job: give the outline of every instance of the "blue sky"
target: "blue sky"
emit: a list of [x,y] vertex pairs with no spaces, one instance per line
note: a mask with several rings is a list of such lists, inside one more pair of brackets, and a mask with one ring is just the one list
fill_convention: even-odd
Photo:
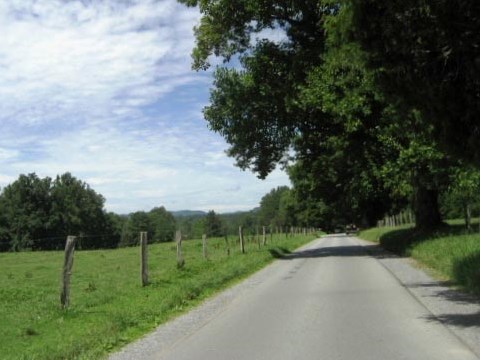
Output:
[[253,173],[240,171],[224,153],[228,146],[220,136],[208,130],[201,111],[208,102],[211,73],[192,72],[190,53],[194,43],[192,27],[199,21],[199,10],[186,8],[171,0],[152,1],[148,0],[124,1],[114,0],[76,1],[54,0],[1,0],[0,9],[0,188],[12,182],[21,174],[35,172],[40,176],[54,176],[69,171],[106,197],[106,209],[121,213],[150,209],[162,205],[170,210],[191,209],[224,212],[250,209],[257,206],[261,197],[273,187],[290,184],[284,171],[276,170],[264,181],[258,180]]

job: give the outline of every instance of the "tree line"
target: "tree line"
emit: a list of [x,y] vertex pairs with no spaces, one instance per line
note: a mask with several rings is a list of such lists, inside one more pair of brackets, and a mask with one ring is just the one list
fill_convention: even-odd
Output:
[[[84,249],[112,248],[138,245],[139,233],[146,230],[150,243],[173,241],[176,229],[181,231],[185,239],[201,238],[203,234],[211,237],[238,236],[239,226],[243,227],[245,236],[254,236],[261,232],[263,226],[267,226],[267,232],[286,232],[292,227],[315,227],[330,231],[348,224],[351,218],[322,204],[312,206],[312,199],[303,199],[303,193],[294,187],[281,186],[273,189],[261,198],[259,207],[250,211],[222,214],[218,214],[213,211],[186,216],[175,216],[162,206],[156,207],[149,211],[137,211],[124,216],[106,211],[104,207],[105,199],[102,195],[97,193],[86,183],[67,173],[54,178],[39,178],[36,174],[20,175],[18,179],[0,191],[0,251],[41,250],[60,250],[65,246],[65,240],[68,235],[76,235],[79,239],[79,247]],[[469,174],[460,171],[455,174],[455,186],[444,192],[439,199],[440,214],[449,218],[465,217],[468,227],[472,211],[477,214],[480,210],[480,201],[473,202],[479,192],[477,186],[480,175],[476,172]]]
[[260,226],[290,226],[295,225],[289,203],[283,194],[290,190],[286,187],[277,188],[263,197],[259,208],[251,211],[226,214],[216,214],[213,210],[197,215],[176,217],[162,206],[156,207],[149,211],[136,211],[125,216],[105,211],[105,198],[94,190],[85,182],[68,173],[58,176],[54,179],[49,177],[41,178],[34,173],[21,176],[0,191],[0,251],[41,250],[56,250],[63,249],[67,235],[74,235],[78,237],[78,247],[82,249],[112,248],[138,245],[139,239],[139,232],[147,231],[149,243],[173,241],[176,230],[181,230],[185,239],[201,238],[204,233],[209,237],[238,236],[239,225],[243,227],[246,235],[254,235]]
[[[96,234],[115,233],[113,216],[103,210],[105,199],[98,194],[85,183],[68,173],[58,176],[54,179],[48,178],[39,178],[35,173],[25,175],[21,175],[16,181],[2,189],[0,196],[0,246],[2,250],[19,250],[27,248],[36,249],[57,249],[63,247],[67,235],[76,234]],[[82,240],[82,244],[87,248],[96,246],[109,247],[113,246],[117,240],[113,237],[102,239],[87,238]]]
[[[196,42],[192,54],[194,70],[209,69],[211,56],[216,56],[223,60],[215,69],[209,104],[204,110],[204,116],[212,130],[222,135],[230,146],[228,152],[242,169],[249,169],[263,179],[278,165],[286,167],[293,186],[291,199],[299,220],[332,228],[337,223],[354,223],[371,226],[388,214],[395,214],[407,208],[413,209],[417,229],[430,230],[442,225],[444,216],[462,214],[469,227],[472,211],[478,215],[480,180],[479,170],[480,150],[480,37],[480,2],[473,0],[384,1],[380,0],[305,0],[279,1],[179,0],[182,4],[199,7],[202,17],[195,30]],[[281,34],[272,38],[264,35],[264,30],[273,30]]]
[[163,207],[157,207],[148,212],[139,211],[128,215],[120,215],[104,210],[105,198],[96,192],[86,183],[76,178],[69,173],[58,175],[54,180],[48,177],[42,178],[33,173],[26,175],[20,175],[18,179],[3,189],[0,194],[0,251],[15,251],[27,249],[38,250],[45,250],[62,249],[65,245],[65,240],[68,235],[76,235],[79,239],[79,247],[83,249],[110,248],[135,245],[138,243],[138,235],[140,231],[147,231],[149,235],[149,242],[171,241],[177,225],[173,216]]
[[[176,218],[179,230],[189,238],[199,238],[204,234],[210,237],[231,236],[237,236],[239,232],[239,226],[243,228],[245,234],[252,236],[262,231],[263,226],[268,227],[268,232],[275,231],[281,231],[288,227],[300,225],[294,212],[290,196],[290,190],[287,186],[282,186],[271,190],[268,194],[263,196],[258,207],[249,211],[245,211],[221,214],[217,214],[212,210],[202,216],[201,214],[186,216],[180,216]],[[306,224],[303,226],[310,226]]]

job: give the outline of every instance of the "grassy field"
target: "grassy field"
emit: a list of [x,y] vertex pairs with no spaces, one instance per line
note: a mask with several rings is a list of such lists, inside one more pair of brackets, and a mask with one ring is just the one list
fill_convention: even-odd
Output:
[[385,248],[402,256],[409,256],[413,258],[434,271],[438,277],[464,289],[470,292],[480,294],[480,234],[478,230],[478,220],[474,221],[473,231],[468,234],[461,220],[448,221],[448,225],[431,233],[425,233],[419,232],[408,226],[391,228],[373,228],[360,232],[359,237],[371,241],[378,242]]
[[227,255],[223,239],[209,239],[209,260],[202,259],[201,240],[184,241],[185,268],[176,269],[175,244],[171,243],[149,245],[149,270],[150,284],[142,288],[140,280],[139,248],[127,248],[111,250],[79,251],[75,252],[71,289],[71,307],[67,310],[61,310],[59,304],[60,275],[63,259],[63,252],[40,252],[0,253],[0,359],[91,359],[102,358],[110,351],[133,340],[169,319],[187,310],[210,295],[259,269],[283,252],[288,252],[313,239],[314,235],[287,238],[278,236],[260,250],[255,243],[246,243],[246,254],[240,254],[235,243],[231,240],[231,254]]

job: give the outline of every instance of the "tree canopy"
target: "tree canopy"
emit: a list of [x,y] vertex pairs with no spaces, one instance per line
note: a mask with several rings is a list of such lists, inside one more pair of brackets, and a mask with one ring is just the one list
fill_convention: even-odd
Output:
[[221,218],[214,212],[216,211],[210,210],[205,217],[204,222],[204,234],[205,234],[210,237],[216,237],[223,236],[225,233],[223,226],[223,224]]
[[148,232],[148,242],[151,243],[173,241],[176,228],[176,221],[172,214],[170,213],[162,206],[154,208],[148,212],[142,211],[138,211],[133,213],[128,216],[123,228],[120,245],[123,246],[131,246],[139,244],[139,236],[140,232]]
[[[193,52],[193,69],[208,69],[211,56],[222,58],[225,64],[216,67],[209,105],[203,111],[210,128],[223,136],[230,146],[228,152],[242,169],[249,168],[263,179],[279,164],[294,162],[289,171],[294,188],[292,194],[296,201],[297,218],[360,222],[372,224],[386,213],[398,211],[409,203],[415,212],[418,228],[432,228],[442,223],[437,196],[449,186],[449,173],[458,163],[455,157],[473,158],[478,150],[468,151],[478,140],[478,41],[472,38],[478,26],[478,6],[470,7],[471,1],[456,1],[460,6],[450,15],[446,1],[406,2],[360,1],[273,1],[255,0],[238,2],[202,0],[198,1],[179,1],[191,6],[198,6],[203,18],[195,30],[196,46]],[[264,36],[266,28],[280,36],[272,37]],[[451,26],[448,22],[456,19],[465,21]],[[228,64],[234,58],[240,65]],[[442,33],[434,40],[436,31]],[[458,39],[462,40],[460,44],[452,44]]]
[[369,67],[382,70],[378,75],[377,79],[385,94],[396,101],[400,100],[406,108],[416,108],[421,112],[424,123],[433,126],[435,138],[451,153],[463,159],[479,164],[480,158],[480,123],[478,119],[480,112],[480,25],[480,3],[475,0],[434,0],[422,1],[408,0],[394,1],[372,0],[353,0],[344,2],[346,6],[352,6],[354,17],[352,36],[361,44],[368,54]]
[[[242,1],[234,2],[224,1],[180,1],[190,6],[198,5],[202,15],[200,24],[195,30],[197,42],[193,54],[193,67],[198,70],[209,66],[209,56],[214,55],[221,57],[227,61],[237,56],[242,66],[241,70],[226,66],[216,68],[214,87],[211,93],[211,104],[205,109],[204,113],[211,129],[222,134],[230,145],[229,154],[237,160],[237,164],[242,168],[250,168],[262,178],[272,171],[277,163],[285,159],[294,137],[300,132],[309,130],[303,126],[304,114],[298,111],[298,85],[304,82],[309,69],[320,62],[320,56],[325,40],[324,29],[322,25],[325,15],[335,11],[336,6],[319,6],[315,1]],[[265,29],[274,29],[284,35],[285,39],[279,41],[271,40],[261,34]]]
[[[58,176],[53,181],[47,177],[42,179],[33,173],[26,175],[22,175],[15,181],[4,188],[0,195],[1,231],[8,248],[15,250],[24,248],[45,249],[57,249],[63,247],[67,235],[80,235],[84,234],[95,235],[102,234],[104,229],[107,225],[108,219],[103,208],[105,200],[85,183],[68,173]],[[84,238],[81,246],[89,248],[100,246],[112,246],[113,238]]]

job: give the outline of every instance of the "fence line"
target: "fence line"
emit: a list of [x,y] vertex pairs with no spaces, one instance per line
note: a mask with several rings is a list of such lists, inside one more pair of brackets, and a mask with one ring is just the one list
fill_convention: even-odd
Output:
[[[63,266],[61,272],[60,306],[64,309],[68,308],[70,304],[70,282],[72,274],[74,254],[76,245],[80,236],[68,236],[65,243],[64,258]],[[149,285],[148,272],[148,237],[147,232],[139,232],[139,238],[140,258],[139,258],[141,285],[142,287]],[[185,266],[185,259],[182,250],[182,235],[180,231],[176,231],[175,237],[177,266],[179,269]],[[261,243],[259,236],[255,241],[252,240],[250,246],[254,246],[254,242],[258,243],[259,250],[253,250],[253,252],[261,251],[261,245],[266,246],[266,227],[263,227],[262,232],[263,239]],[[205,260],[208,260],[207,241],[207,237],[204,233],[202,237],[202,255]],[[243,230],[240,226],[239,231],[240,254],[245,254],[245,243],[243,237]],[[302,231],[298,230],[298,235],[308,235],[313,233],[314,229],[302,228]],[[228,237],[224,237],[227,256],[230,256],[230,249]],[[214,244],[213,249],[220,248],[220,244]]]
[[392,215],[386,215],[383,220],[379,220],[377,223],[377,227],[393,227],[405,225],[414,225],[415,223],[413,213],[411,209],[408,209]]

